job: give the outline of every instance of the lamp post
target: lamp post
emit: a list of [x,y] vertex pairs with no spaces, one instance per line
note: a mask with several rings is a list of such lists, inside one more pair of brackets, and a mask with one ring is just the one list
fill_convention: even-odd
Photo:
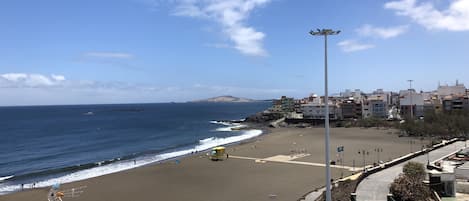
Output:
[[409,140],[410,148],[410,153],[414,152],[413,151],[412,146],[412,144],[415,144],[415,141],[413,140]]
[[365,158],[368,154],[369,156],[369,151],[363,149],[361,150],[360,151],[359,149],[358,154],[363,156],[363,171],[366,171],[366,158]]
[[330,162],[329,139],[329,116],[328,93],[328,82],[327,59],[327,36],[330,35],[336,35],[340,33],[340,30],[336,31],[335,31],[331,29],[317,29],[317,31],[315,31],[311,30],[309,33],[314,36],[324,36],[324,47],[325,55],[324,59],[325,69],[325,98],[324,96],[325,108],[325,147],[326,157],[325,155],[326,169],[326,201],[331,201],[331,185]]
[[410,86],[409,90],[410,100],[410,116],[412,120],[413,118],[413,110],[412,95],[412,84],[413,80],[406,80],[409,82]]
[[383,149],[379,147],[378,147],[374,149],[377,154],[377,163],[379,166],[380,162],[380,153],[384,152],[383,151]]

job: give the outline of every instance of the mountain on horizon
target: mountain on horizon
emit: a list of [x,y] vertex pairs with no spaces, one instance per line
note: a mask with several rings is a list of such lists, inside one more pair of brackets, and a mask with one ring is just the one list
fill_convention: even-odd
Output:
[[206,99],[191,101],[192,102],[255,102],[256,100],[244,98],[241,98],[228,95],[224,95],[226,96],[220,96]]

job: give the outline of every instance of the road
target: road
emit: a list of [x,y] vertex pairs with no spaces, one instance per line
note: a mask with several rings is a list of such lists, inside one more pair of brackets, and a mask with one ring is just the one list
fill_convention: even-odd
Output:
[[[393,181],[402,171],[403,166],[408,162],[406,161],[368,176],[358,185],[356,193],[357,193],[357,201],[387,201],[387,195],[389,192],[389,186]],[[440,159],[463,148],[464,148],[465,142],[459,141],[454,143],[430,152],[429,154],[429,158],[432,162]],[[427,155],[425,154],[410,160],[411,161],[427,164]]]

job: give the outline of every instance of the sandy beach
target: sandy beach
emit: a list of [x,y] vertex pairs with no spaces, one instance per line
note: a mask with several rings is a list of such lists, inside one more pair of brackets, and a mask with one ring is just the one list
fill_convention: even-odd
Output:
[[[89,201],[127,201],[131,200],[148,201],[160,200],[227,201],[296,200],[309,191],[324,185],[325,171],[324,166],[324,128],[276,128],[261,136],[248,142],[227,147],[227,151],[230,156],[226,161],[211,161],[207,159],[204,153],[166,162],[133,169],[126,171],[62,185],[61,189],[67,189],[86,186],[83,193],[78,197],[72,198],[64,198],[64,200]],[[344,146],[343,159],[343,166],[359,168],[363,166],[364,158],[362,154],[365,149],[365,161],[367,165],[377,162],[379,153],[379,160],[386,161],[420,149],[425,142],[415,139],[411,145],[410,139],[392,134],[396,130],[387,130],[352,128],[331,128],[331,160],[337,160],[337,146]],[[36,189],[0,196],[0,201],[34,201],[47,200],[47,193],[49,189]],[[332,169],[332,175],[334,179],[352,174],[353,169],[337,167]],[[378,148],[383,150],[377,153]]]

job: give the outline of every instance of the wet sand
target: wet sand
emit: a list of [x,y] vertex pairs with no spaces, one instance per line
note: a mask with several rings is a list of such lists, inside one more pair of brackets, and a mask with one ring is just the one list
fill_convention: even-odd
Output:
[[[187,200],[196,201],[250,201],[279,200],[296,200],[309,191],[324,185],[325,171],[324,167],[308,165],[310,163],[324,163],[324,129],[318,128],[278,128],[249,142],[231,146],[226,149],[231,157],[223,161],[211,161],[207,159],[204,153],[183,158],[178,163],[174,160],[90,179],[62,185],[62,190],[82,186],[88,186],[79,197],[71,198],[64,198],[64,200],[89,201],[125,201],[136,200],[141,201],[168,200],[183,201]],[[365,159],[367,164],[377,161],[377,155],[376,148],[382,148],[384,152],[380,152],[380,159],[385,161],[409,153],[412,148],[416,152],[423,142],[414,139],[414,144],[409,143],[410,138],[400,138],[395,134],[390,134],[396,130],[386,130],[351,128],[332,128],[331,133],[331,159],[336,160],[336,146],[344,146],[344,165],[351,166],[363,166],[363,155],[358,154],[358,150],[365,150]],[[0,196],[0,201],[34,201],[47,200],[48,189],[36,189]],[[286,162],[256,161],[254,159],[261,159],[279,155],[290,155],[299,153],[311,155],[299,158],[293,160],[307,163],[297,164]],[[332,168],[332,176],[336,179],[343,175],[351,175],[351,171],[336,168]],[[239,159],[235,156],[253,158],[251,159]]]

